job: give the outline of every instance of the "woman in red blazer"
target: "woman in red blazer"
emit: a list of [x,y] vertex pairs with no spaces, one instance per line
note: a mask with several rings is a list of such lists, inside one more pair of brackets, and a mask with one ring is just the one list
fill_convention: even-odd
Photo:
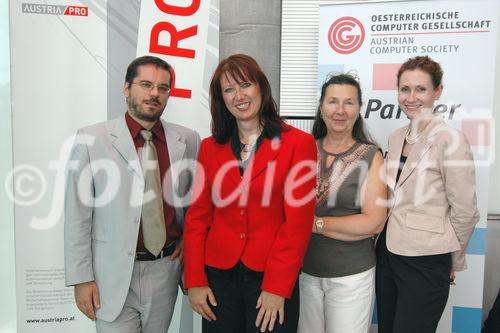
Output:
[[314,217],[317,152],[314,137],[284,123],[279,116],[267,78],[253,58],[238,53],[221,61],[213,76],[210,87],[212,126],[212,136],[202,141],[199,155],[192,202],[187,213],[184,235],[185,243],[185,283],[192,308],[203,317],[203,332],[296,332],[299,306],[297,279],[311,232]]

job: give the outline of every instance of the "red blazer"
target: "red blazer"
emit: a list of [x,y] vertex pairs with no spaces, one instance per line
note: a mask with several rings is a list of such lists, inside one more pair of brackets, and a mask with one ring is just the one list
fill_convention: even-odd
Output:
[[240,260],[252,270],[264,272],[262,290],[285,297],[290,297],[297,278],[311,233],[314,216],[317,161],[317,150],[315,141],[311,135],[290,126],[286,126],[287,130],[281,134],[281,139],[270,140],[265,138],[245,171],[244,176],[240,176],[239,168],[230,143],[218,144],[210,137],[202,141],[198,158],[199,164],[195,179],[193,199],[187,213],[184,233],[185,277],[185,288],[209,285],[204,269],[204,264],[221,269],[230,269]]

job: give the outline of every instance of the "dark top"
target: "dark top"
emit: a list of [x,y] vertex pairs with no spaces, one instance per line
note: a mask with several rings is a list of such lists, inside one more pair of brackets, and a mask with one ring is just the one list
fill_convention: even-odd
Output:
[[[323,149],[322,138],[316,142],[318,146],[318,177],[315,215],[319,217],[326,216],[347,216],[361,213],[361,188],[365,180],[375,154],[379,149],[376,145],[357,142],[346,151],[339,154],[332,154]],[[367,270],[375,266],[375,260],[374,241],[372,237],[357,241],[342,241],[319,234],[313,233],[304,261],[303,271],[313,276],[327,278],[338,277],[356,274]],[[333,162],[330,166],[326,165],[328,155],[334,157]]]
[[396,180],[396,184],[398,183],[399,179],[405,163],[406,163],[407,157],[402,155],[400,157],[400,163],[399,163],[397,175]]
[[[153,143],[157,151],[161,182],[162,189],[165,186],[171,187],[171,180],[167,172],[170,166],[170,163],[167,144],[163,127],[160,120],[150,129],[153,134]],[[180,226],[176,221],[174,208],[163,198],[163,207],[167,236],[167,243],[179,239],[182,233],[182,230]],[[128,114],[128,111],[125,116],[127,125],[130,131],[136,150],[138,150],[143,147],[145,141],[140,134],[140,131],[144,128]],[[144,252],[146,251],[143,240],[142,228],[140,226],[139,231],[137,247],[137,252]]]
[[249,162],[260,146],[262,142],[266,137],[270,139],[281,138],[281,134],[279,132],[271,133],[267,136],[262,132],[256,141],[255,145],[253,146],[249,156],[245,161],[242,161],[241,156],[242,144],[239,138],[238,130],[236,126],[234,132],[231,138],[231,147],[233,152],[235,156],[239,162],[240,175],[243,176],[245,170]]

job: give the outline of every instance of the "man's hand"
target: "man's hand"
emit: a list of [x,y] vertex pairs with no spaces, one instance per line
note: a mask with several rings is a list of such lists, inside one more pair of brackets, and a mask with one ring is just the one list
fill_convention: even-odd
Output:
[[83,313],[90,319],[94,322],[96,319],[94,308],[99,310],[100,306],[100,301],[99,292],[95,281],[91,281],[89,282],[81,283],[74,286],[74,292],[76,304],[79,310]]
[[214,295],[211,289],[207,285],[202,287],[194,287],[188,289],[188,296],[191,306],[196,313],[200,314],[204,318],[209,321],[216,320],[216,317],[207,302],[207,298],[212,306],[217,306],[216,300]]
[[278,314],[279,316],[279,323],[282,325],[284,322],[284,297],[277,295],[264,291],[262,291],[258,299],[256,308],[260,309],[257,316],[255,324],[257,327],[261,326],[261,332],[272,331],[274,327]]
[[174,251],[170,257],[170,260],[174,260],[178,257],[180,262],[182,263],[183,259],[183,238],[182,238],[176,242],[176,247]]

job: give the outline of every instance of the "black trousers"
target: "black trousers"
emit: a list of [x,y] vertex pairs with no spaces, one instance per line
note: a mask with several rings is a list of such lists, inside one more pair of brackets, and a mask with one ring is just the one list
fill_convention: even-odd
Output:
[[500,290],[497,295],[496,299],[492,308],[490,311],[488,316],[484,323],[484,326],[481,332],[484,333],[496,333],[500,332]]
[[380,236],[377,245],[376,291],[378,324],[378,333],[434,333],[446,305],[449,293],[450,281],[451,253],[425,256],[402,256],[391,253],[386,247],[385,229]]
[[[223,270],[207,266],[205,269],[210,286],[215,296],[217,303],[216,308],[210,305],[216,316],[217,320],[210,322],[204,319],[202,321],[202,329],[203,333],[246,333],[260,332],[260,328],[255,326],[255,321],[259,310],[255,308],[261,292],[261,286],[264,273],[251,270],[239,261],[234,267],[228,270]],[[296,333],[297,329],[299,313],[299,295],[298,278],[291,299],[286,299],[284,308],[285,314],[285,320],[283,325],[280,325],[277,318],[274,328],[272,332],[281,333],[285,332]]]

